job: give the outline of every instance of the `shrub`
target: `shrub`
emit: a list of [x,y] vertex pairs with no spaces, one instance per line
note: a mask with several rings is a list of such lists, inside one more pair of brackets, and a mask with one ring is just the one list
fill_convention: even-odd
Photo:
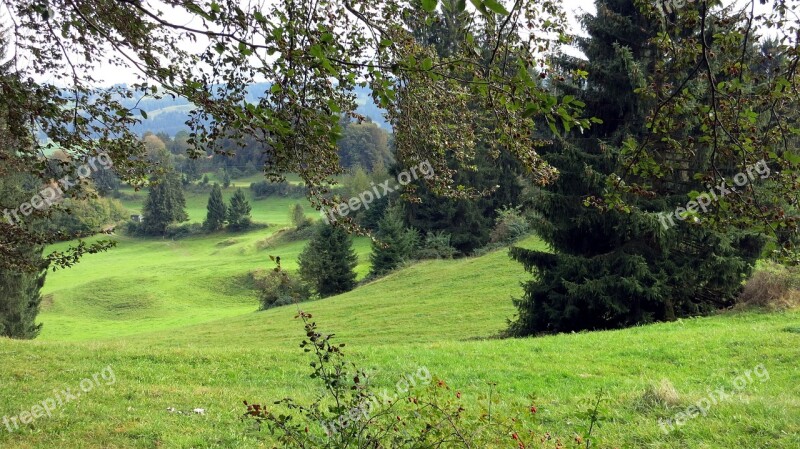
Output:
[[435,232],[428,232],[424,240],[415,254],[415,258],[423,260],[426,259],[451,259],[456,256],[458,252],[451,244],[451,235],[443,231],[437,231]]
[[519,206],[515,207],[505,207],[497,210],[498,216],[496,219],[494,227],[490,234],[490,243],[510,244],[518,240],[530,232],[530,225],[521,212]]
[[800,274],[797,268],[785,266],[770,262],[764,262],[746,283],[737,301],[738,307],[749,307],[764,308],[770,310],[782,310],[800,306]]
[[280,446],[286,448],[372,449],[377,448],[475,448],[498,447],[562,449],[588,447],[594,439],[592,433],[607,412],[602,406],[605,397],[600,393],[579,415],[586,431],[567,440],[556,438],[536,424],[538,408],[529,401],[520,407],[518,416],[504,416],[492,411],[492,396],[490,391],[489,405],[463,400],[460,392],[451,388],[444,380],[434,378],[425,366],[417,369],[413,375],[404,375],[391,392],[377,390],[367,371],[345,361],[342,344],[333,344],[333,336],[320,333],[310,314],[300,311],[297,316],[304,324],[306,338],[299,346],[311,355],[312,379],[321,384],[323,395],[310,404],[302,404],[289,397],[273,402],[268,406],[244,401],[246,411],[243,418],[254,421],[259,429],[265,427]]
[[299,197],[306,196],[308,192],[305,186],[299,185],[293,185],[287,182],[282,182],[276,183],[265,181],[250,184],[250,189],[256,199],[261,199],[272,196],[293,197]]
[[186,223],[180,224],[175,223],[168,225],[164,233],[164,238],[176,239],[180,239],[200,234],[204,232],[202,224],[198,223]]
[[272,270],[259,270],[251,273],[251,277],[255,286],[259,291],[259,297],[261,304],[261,310],[266,310],[275,307],[306,301],[311,297],[311,292],[309,287],[297,277],[286,272],[280,269],[279,258],[273,258],[279,266]]

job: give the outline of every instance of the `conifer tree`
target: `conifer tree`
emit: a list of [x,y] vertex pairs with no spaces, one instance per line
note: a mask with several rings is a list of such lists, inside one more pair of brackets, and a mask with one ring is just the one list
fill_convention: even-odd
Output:
[[232,230],[244,230],[249,228],[252,222],[251,213],[251,207],[245,196],[244,191],[240,188],[236,190],[236,191],[230,201],[230,205],[228,209],[228,216],[229,228]]
[[163,235],[170,224],[183,222],[189,219],[185,210],[186,205],[181,182],[179,176],[174,172],[169,172],[154,180],[143,208],[143,218],[142,229],[145,234],[152,235]]
[[355,286],[356,273],[354,269],[357,264],[358,259],[352,247],[352,237],[340,226],[324,225],[320,224],[316,230],[314,235],[299,257],[299,271],[302,278],[317,291],[320,296],[325,297],[342,293],[352,290]]
[[207,205],[207,216],[203,225],[206,230],[212,232],[217,231],[223,228],[227,215],[227,209],[222,196],[222,192],[218,184],[215,183],[212,188]]
[[377,276],[391,271],[410,258],[418,241],[418,235],[415,230],[404,227],[402,211],[398,206],[391,206],[386,211],[379,223],[376,235],[377,239],[372,242],[372,253],[370,257],[372,265],[370,274]]
[[[41,296],[40,291],[45,281],[49,263],[43,256],[43,249],[42,245],[20,244],[15,249],[17,256],[26,260],[28,268],[0,269],[0,336],[18,339],[34,339],[43,325],[35,323],[40,309]],[[38,184],[32,177],[19,173],[12,174],[7,172],[0,179],[0,209],[13,208],[30,199],[29,190],[35,188]],[[36,231],[40,226],[40,219],[29,217],[23,222],[15,223],[13,227]],[[13,156],[7,153],[4,148],[0,148],[0,155],[10,157],[5,159],[7,163]],[[7,223],[0,223],[0,226],[11,226]]]
[[28,272],[20,271],[0,270],[0,336],[18,339],[34,339],[39,333],[43,324],[37,324],[36,319],[40,310],[41,296],[40,291],[44,284],[47,272],[48,263],[42,257],[42,247],[37,247],[28,248],[28,253],[32,263],[38,264],[38,270]]
[[[597,16],[585,16],[582,22],[589,36],[577,40],[588,61],[566,58],[560,62],[565,72],[581,70],[589,73],[587,80],[559,86],[561,91],[586,104],[586,115],[600,118],[603,122],[582,135],[572,134],[541,151],[547,161],[560,171],[559,179],[545,189],[535,191],[529,203],[542,218],[534,223],[537,233],[554,249],[553,253],[514,248],[511,256],[536,274],[536,279],[526,283],[524,296],[515,302],[520,314],[510,329],[516,335],[550,332],[615,328],[706,313],[732,304],[744,278],[750,271],[763,246],[763,239],[751,233],[740,231],[720,233],[683,223],[665,230],[657,214],[687,203],[689,191],[703,189],[678,172],[670,182],[652,186],[657,196],[636,198],[636,208],[629,212],[587,207],[586,198],[602,197],[608,175],[621,172],[620,157],[626,136],[645,134],[645,118],[654,105],[638,97],[635,91],[644,82],[658,55],[647,41],[658,32],[658,23],[650,22],[640,14],[633,1],[597,0]],[[667,149],[659,157],[670,158]]]
[[[0,217],[0,257],[13,259],[9,265],[0,268],[0,336],[18,339],[34,339],[43,325],[36,323],[41,301],[41,289],[44,283],[49,263],[43,255],[44,245],[25,242],[24,235],[41,232],[40,219],[32,216],[18,222],[9,216],[9,210],[16,212],[21,204],[31,200],[31,193],[42,187],[39,181],[27,173],[36,170],[37,161],[20,157],[20,148],[33,140],[27,118],[29,112],[21,108],[10,108],[4,101],[0,101],[0,159],[2,163],[0,170],[0,209],[6,217]],[[14,72],[11,61],[4,63],[8,31],[0,26],[0,86],[8,86],[21,80]]]

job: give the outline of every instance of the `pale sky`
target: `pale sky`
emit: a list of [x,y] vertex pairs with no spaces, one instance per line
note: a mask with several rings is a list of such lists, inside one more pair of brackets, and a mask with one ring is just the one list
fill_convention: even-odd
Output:
[[[103,80],[103,84],[107,85],[124,83],[131,84],[137,81],[134,69],[109,65],[103,65],[92,74],[97,79]],[[573,30],[579,31],[580,29],[577,17],[584,13],[595,13],[594,0],[564,0],[562,4],[569,17]],[[189,14],[184,10],[168,10],[162,5],[161,8],[165,10],[167,20],[173,23],[201,28],[201,20]],[[187,45],[187,50],[200,51],[205,47],[205,43],[200,42]],[[242,0],[242,3],[258,2],[263,5],[270,3],[275,0]],[[0,19],[6,18],[2,22],[7,22],[7,12],[0,8]],[[771,6],[757,4],[757,10],[764,11],[768,10]],[[148,3],[156,5],[162,4],[156,0]],[[747,0],[729,0],[738,3],[743,3]],[[567,53],[574,54],[569,49],[565,49]],[[52,80],[42,79],[43,83]],[[580,53],[573,51],[576,55]]]

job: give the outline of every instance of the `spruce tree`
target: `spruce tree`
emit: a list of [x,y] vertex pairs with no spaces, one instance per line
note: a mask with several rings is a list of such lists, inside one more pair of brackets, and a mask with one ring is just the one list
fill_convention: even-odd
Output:
[[[26,242],[25,235],[32,235],[42,232],[41,218],[35,218],[36,213],[18,222],[10,222],[8,216],[0,217],[0,253],[8,258],[2,262],[10,262],[0,270],[0,336],[18,339],[34,339],[43,325],[36,323],[41,301],[41,290],[47,273],[48,261],[43,255],[43,245]],[[11,210],[16,211],[22,203],[30,201],[32,193],[41,189],[41,181],[30,175],[40,169],[38,161],[20,156],[20,147],[32,143],[27,110],[11,107],[4,101],[0,100],[0,194],[0,210],[6,214]],[[11,61],[3,63],[6,54],[7,30],[0,28],[0,86],[10,85],[21,81],[14,71]]]
[[[719,233],[683,223],[664,230],[657,214],[687,203],[690,190],[706,190],[681,173],[675,173],[673,178],[653,187],[655,197],[641,196],[631,200],[636,206],[630,212],[587,207],[587,198],[602,197],[609,174],[623,172],[621,158],[626,136],[642,136],[646,132],[645,119],[654,106],[636,95],[635,90],[644,83],[659,54],[647,43],[658,31],[658,23],[649,21],[639,13],[633,1],[597,0],[597,16],[585,16],[582,22],[589,36],[577,40],[588,61],[566,58],[560,61],[565,72],[581,69],[590,73],[587,80],[559,86],[560,91],[586,103],[586,115],[600,118],[603,122],[580,136],[571,135],[542,150],[543,156],[561,172],[558,181],[529,197],[531,207],[542,217],[533,223],[538,233],[553,249],[553,253],[514,248],[511,256],[537,275],[525,285],[523,297],[515,301],[520,316],[511,326],[512,334],[527,335],[534,333],[616,328],[707,313],[732,304],[744,278],[749,273],[764,244],[759,236],[743,231]],[[663,149],[659,157],[670,158],[668,150]]]
[[[0,269],[0,336],[18,339],[34,339],[43,325],[35,323],[40,309],[41,297],[40,292],[45,280],[49,263],[43,255],[43,246],[16,242],[14,252],[30,266],[26,268]],[[6,173],[0,179],[0,209],[13,208],[30,199],[29,193],[39,185],[33,177],[20,173]],[[12,225],[17,229],[24,227],[27,231],[36,232],[42,228],[41,219],[30,216],[25,221]],[[0,155],[7,156],[6,163],[15,157],[5,149],[0,141]],[[0,226],[11,226],[4,222]]]
[[393,270],[411,257],[418,240],[418,235],[415,230],[404,227],[402,211],[398,206],[391,206],[386,211],[383,217],[379,222],[376,238],[372,243],[372,253],[370,257],[372,265],[370,274],[376,276],[384,274]]
[[39,333],[43,324],[37,324],[36,319],[40,310],[41,296],[40,291],[44,284],[47,272],[48,263],[42,256],[42,247],[30,247],[27,251],[32,263],[38,264],[38,269],[31,271],[18,271],[0,270],[0,336],[18,339],[34,339]]
[[227,209],[222,196],[222,192],[218,184],[215,183],[212,188],[207,205],[207,216],[203,226],[207,231],[214,232],[223,228],[227,217]]
[[170,224],[183,222],[189,219],[185,210],[186,205],[181,182],[179,176],[174,172],[169,172],[154,180],[143,208],[143,218],[142,231],[148,235],[163,235]]
[[358,259],[352,247],[352,238],[342,227],[329,225],[319,225],[312,238],[299,257],[299,271],[302,278],[315,289],[320,296],[325,297],[342,293],[352,290],[355,286],[356,273],[354,269],[357,264]]
[[232,230],[244,230],[249,228],[251,224],[251,207],[245,196],[244,192],[239,187],[236,191],[230,201],[230,205],[228,209],[228,216],[229,228]]

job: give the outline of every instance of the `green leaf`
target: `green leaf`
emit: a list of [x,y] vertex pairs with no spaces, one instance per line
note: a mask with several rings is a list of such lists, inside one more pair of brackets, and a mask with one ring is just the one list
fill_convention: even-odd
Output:
[[424,71],[428,71],[432,69],[433,65],[433,61],[429,56],[422,61],[422,68]]
[[435,10],[438,3],[438,0],[422,0],[422,6],[425,11],[431,12]]
[[527,107],[523,114],[522,113],[523,118],[529,118],[536,114],[540,112],[540,108],[539,107],[534,105],[535,106],[531,106]]
[[318,45],[314,44],[316,45],[312,45],[309,49],[309,53],[316,58],[321,60],[324,59],[324,54],[322,48]]
[[489,14],[488,13],[486,6],[481,0],[470,0],[470,1],[476,9],[480,12],[485,15]]
[[466,0],[457,0],[456,3],[456,12],[461,13],[459,12],[464,12],[466,8]]
[[149,118],[148,117],[147,113],[143,110],[140,109],[140,113],[143,118],[145,119]]
[[484,3],[487,8],[496,13],[502,15],[510,15],[509,11],[500,3],[496,0],[484,0]]

